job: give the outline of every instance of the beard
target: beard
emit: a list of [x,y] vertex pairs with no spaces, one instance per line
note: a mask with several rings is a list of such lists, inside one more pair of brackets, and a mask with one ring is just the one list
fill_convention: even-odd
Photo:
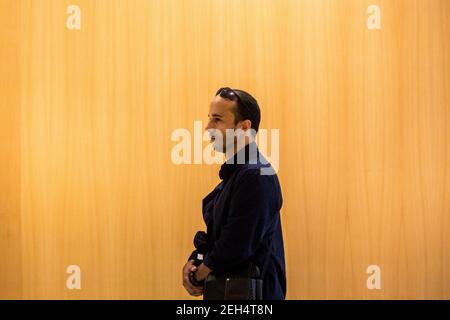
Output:
[[249,142],[253,140],[250,136],[246,135],[240,128],[234,128],[226,129],[226,133],[225,135],[219,130],[213,128],[210,132],[210,136],[211,138],[210,143],[212,143],[213,147],[216,152],[224,153],[227,159],[233,156],[239,149],[243,147]]
[[228,128],[230,129],[226,129],[226,133],[225,134],[221,131],[217,129],[212,129],[208,130],[210,135],[210,143],[212,144],[215,151],[218,152],[226,154],[230,152],[233,152],[236,141],[236,138],[234,133],[236,129],[237,128]]

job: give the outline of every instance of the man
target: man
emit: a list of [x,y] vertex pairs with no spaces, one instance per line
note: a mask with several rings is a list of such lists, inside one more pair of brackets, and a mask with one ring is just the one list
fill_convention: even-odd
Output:
[[192,297],[204,294],[201,282],[205,280],[210,272],[219,274],[252,262],[262,271],[267,257],[267,265],[263,281],[263,300],[285,299],[286,287],[284,248],[280,218],[280,209],[282,205],[282,194],[277,175],[257,149],[254,139],[259,127],[260,119],[260,110],[256,100],[247,92],[226,87],[219,90],[210,105],[209,120],[206,130],[210,133],[211,141],[216,151],[225,153],[227,161],[222,165],[219,174],[222,181],[210,194],[203,199],[203,217],[207,227],[202,252],[203,260],[198,261],[199,245],[191,255],[183,268],[183,285]]

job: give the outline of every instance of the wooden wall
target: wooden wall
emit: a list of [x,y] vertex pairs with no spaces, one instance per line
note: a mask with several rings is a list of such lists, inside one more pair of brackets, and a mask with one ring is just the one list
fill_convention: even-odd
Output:
[[[218,165],[173,165],[171,133],[178,128],[187,128],[192,134],[195,120],[206,122],[209,104],[215,91],[222,86],[240,87],[256,95],[262,109],[262,128],[280,130],[280,177],[284,194],[282,217],[286,254],[289,299],[352,299],[450,298],[450,1],[444,0],[24,0],[0,0],[0,298],[49,299],[188,299],[181,282],[181,269],[192,247],[192,235],[202,227],[201,200],[218,182]],[[366,26],[368,5],[381,7],[382,30],[369,30]],[[81,8],[81,30],[68,30],[66,8],[73,3]],[[70,264],[81,267],[81,290],[68,290],[66,269]],[[369,290],[366,285],[368,265],[381,267],[381,290]]]

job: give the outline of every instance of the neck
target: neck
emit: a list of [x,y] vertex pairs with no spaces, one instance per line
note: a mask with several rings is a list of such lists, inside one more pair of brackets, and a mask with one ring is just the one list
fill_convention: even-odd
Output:
[[227,150],[225,156],[226,154],[226,162],[230,162],[228,161],[233,158],[236,154],[247,146],[247,145],[251,142],[247,141],[246,142],[243,146],[241,145],[239,146],[235,143],[232,149],[233,150]]

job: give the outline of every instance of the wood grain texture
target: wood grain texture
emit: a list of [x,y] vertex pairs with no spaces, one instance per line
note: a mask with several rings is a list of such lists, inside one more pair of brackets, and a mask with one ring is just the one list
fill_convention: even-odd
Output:
[[[20,118],[20,76],[18,71],[20,64],[19,56],[20,38],[20,6],[18,2],[6,1],[0,1],[0,10],[1,14],[0,23],[0,298],[8,296],[20,297],[22,293],[21,232],[21,179]],[[8,11],[8,15],[3,14]]]
[[[450,2],[446,0],[134,0],[76,0],[81,9],[81,30],[70,31],[66,27],[66,9],[72,0],[0,0],[0,175],[0,298],[49,299],[172,299],[189,298],[181,285],[181,268],[192,248],[192,236],[202,227],[201,200],[218,182],[218,165],[174,165],[171,161],[171,132],[179,127],[193,131],[194,120],[205,120],[212,95],[221,85],[242,88],[256,95],[262,109],[262,128],[280,128],[280,177],[284,194],[282,217],[287,263],[288,299],[450,299]],[[66,289],[66,266],[74,264],[82,267],[82,290]],[[382,7],[382,30],[376,31],[366,29],[367,8],[372,3]],[[368,290],[366,268],[374,263],[382,269],[382,290]]]

